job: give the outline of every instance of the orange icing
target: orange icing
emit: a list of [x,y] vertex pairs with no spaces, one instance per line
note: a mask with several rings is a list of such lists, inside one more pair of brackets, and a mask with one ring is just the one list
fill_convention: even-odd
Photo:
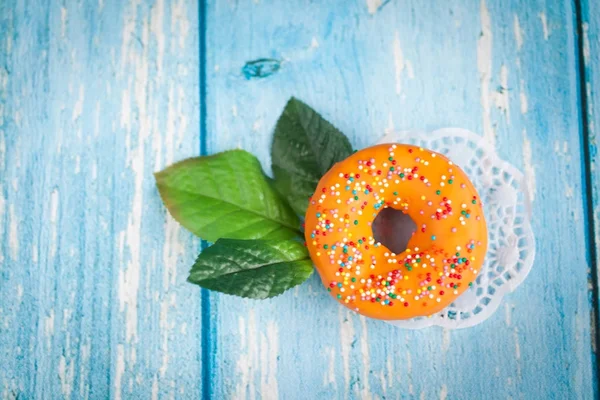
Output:
[[[464,172],[441,154],[415,146],[396,144],[381,144],[356,152],[345,160],[334,165],[321,179],[315,193],[310,200],[305,221],[305,234],[307,246],[324,285],[340,303],[368,317],[389,320],[428,316],[441,310],[450,304],[472,284],[482,266],[487,247],[487,228],[478,194]],[[398,209],[409,215],[417,226],[417,230],[410,239],[406,250],[400,254],[395,254],[374,240],[371,226],[378,212],[387,207]]]

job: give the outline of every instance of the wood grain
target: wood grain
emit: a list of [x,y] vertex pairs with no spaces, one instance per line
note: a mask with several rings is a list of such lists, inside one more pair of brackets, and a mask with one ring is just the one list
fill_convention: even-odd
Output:
[[[591,281],[598,238],[588,236],[588,221],[600,232],[595,127],[600,126],[598,104],[600,14],[588,0],[582,0],[579,14],[570,0],[526,1],[477,0],[440,2],[367,0],[326,2],[269,0],[175,0],[6,1],[0,4],[0,399],[59,398],[213,398],[218,399],[421,398],[460,399],[494,398],[593,398],[598,395]],[[183,157],[240,147],[256,153],[268,172],[272,128],[286,101],[292,94],[306,101],[348,135],[356,149],[371,144],[388,129],[426,129],[457,125],[480,133],[495,144],[499,154],[525,172],[534,201],[537,260],[529,277],[487,322],[471,329],[407,331],[351,314],[329,298],[317,278],[279,297],[262,303],[204,292],[184,281],[201,244],[168,216],[155,189],[152,173]],[[580,16],[583,48],[579,52],[576,14]],[[590,211],[586,199],[588,189],[596,194]],[[585,103],[578,90],[585,81]],[[580,52],[586,64],[579,70]]]
[[0,256],[0,393],[2,398],[103,398],[200,397],[200,303],[198,289],[184,282],[199,243],[167,216],[156,191],[152,173],[183,157],[199,153],[197,5],[193,2],[158,0],[154,2],[130,1],[66,2],[4,2],[0,7],[0,89],[1,96],[0,139]]
[[[325,4],[274,1],[246,2],[209,2],[207,22],[207,141],[209,153],[238,146],[255,152],[268,168],[272,128],[288,97],[294,95],[312,105],[350,137],[356,149],[371,144],[387,129],[434,128],[456,125],[479,132],[495,144],[500,155],[526,172],[535,210],[533,225],[538,238],[537,261],[526,283],[506,299],[501,309],[482,325],[463,331],[405,331],[348,313],[327,297],[316,278],[298,289],[270,301],[259,303],[211,294],[211,309],[216,315],[212,335],[220,339],[212,364],[214,398],[294,398],[308,389],[314,398],[396,398],[413,396],[424,398],[590,398],[594,397],[590,323],[591,307],[587,285],[586,233],[584,219],[577,63],[574,11],[571,2],[501,2],[489,1],[451,3],[389,2],[374,10],[372,2],[329,2]],[[256,59],[281,60],[281,69],[263,77],[244,77],[243,67]]]

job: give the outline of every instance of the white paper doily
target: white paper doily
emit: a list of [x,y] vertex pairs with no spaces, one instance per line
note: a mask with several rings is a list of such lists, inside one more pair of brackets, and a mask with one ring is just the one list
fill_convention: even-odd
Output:
[[530,221],[531,217],[531,204],[524,175],[512,165],[498,157],[493,147],[482,137],[467,130],[456,128],[445,128],[431,132],[410,131],[387,133],[378,143],[403,143],[417,145],[444,154],[456,164],[460,166],[474,184],[483,203],[485,216],[488,226],[488,250],[484,264],[472,288],[463,293],[456,301],[440,312],[429,317],[421,317],[408,320],[386,321],[396,326],[411,329],[418,329],[431,326],[439,326],[450,329],[466,328],[479,324],[493,314],[500,304],[504,295],[513,291],[524,281],[532,267],[535,254],[535,241]]

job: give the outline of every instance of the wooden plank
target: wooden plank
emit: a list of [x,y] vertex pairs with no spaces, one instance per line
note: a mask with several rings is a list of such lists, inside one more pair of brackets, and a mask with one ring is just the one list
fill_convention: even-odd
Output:
[[9,1],[0,3],[0,363],[0,398],[114,398],[201,397],[201,342],[199,290],[185,283],[188,268],[200,244],[166,215],[154,186],[152,173],[165,165],[199,152],[198,32],[198,7],[192,0],[71,2]]
[[[218,341],[211,364],[213,386],[210,394],[217,398],[323,398],[396,398],[412,396],[424,398],[593,398],[596,393],[592,359],[586,237],[584,219],[577,63],[574,12],[571,1],[498,1],[429,3],[420,1],[358,2],[289,2],[264,0],[252,2],[208,2],[207,33],[207,145],[209,153],[240,146],[257,154],[268,171],[271,131],[286,100],[293,94],[312,105],[350,137],[357,148],[371,144],[388,128],[404,129],[460,126],[479,132],[495,144],[500,155],[526,172],[534,205],[533,226],[538,242],[536,263],[526,283],[507,298],[496,314],[482,325],[466,330],[449,332],[438,329],[408,331],[352,315],[329,298],[316,279],[271,301],[257,302],[210,294],[213,325],[208,328]],[[249,61],[266,58],[282,61],[279,70],[269,63],[268,76],[259,77]]]
[[[597,166],[598,158],[598,143],[597,130],[600,125],[600,10],[587,0],[582,0],[580,10],[581,25],[580,30],[581,65],[583,78],[585,85],[582,89],[583,108],[582,114],[585,125],[584,133],[587,139],[583,141],[587,148],[588,174],[586,182],[592,195],[589,213],[590,224],[594,235],[591,239],[590,282],[595,302],[593,334],[595,334],[594,349],[596,360],[597,374],[600,374],[600,358],[596,352],[600,343],[600,296],[599,292],[600,284],[600,274],[599,269],[600,259],[600,171]],[[598,384],[596,380],[596,386],[598,391]]]

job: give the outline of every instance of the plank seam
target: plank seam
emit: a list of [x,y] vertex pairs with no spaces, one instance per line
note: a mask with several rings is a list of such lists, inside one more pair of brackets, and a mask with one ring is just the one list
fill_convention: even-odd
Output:
[[[201,385],[202,400],[210,400],[212,397],[212,368],[211,355],[214,344],[213,341],[213,327],[211,321],[211,296],[209,290],[202,288],[201,293],[201,366],[202,370]],[[207,155],[207,110],[206,103],[207,83],[206,60],[206,37],[207,33],[206,24],[206,0],[200,0],[198,5],[199,9],[199,84],[200,146],[199,150],[201,155]],[[200,246],[201,251],[208,247],[207,242],[201,239]]]
[[[591,323],[592,333],[596,332],[595,336],[591,337],[592,344],[596,349],[600,349],[600,329],[599,290],[598,286],[599,278],[599,273],[597,260],[598,248],[595,242],[596,234],[596,228],[594,219],[593,190],[593,178],[591,168],[593,158],[590,151],[590,133],[588,115],[589,102],[586,89],[586,79],[588,75],[585,65],[583,26],[584,21],[581,0],[574,0],[576,24],[576,58],[580,107],[580,115],[583,153],[584,189],[585,194],[584,205],[585,220],[587,225],[588,241],[587,245],[590,257],[590,263],[592,283],[591,287],[592,319]],[[600,358],[592,351],[592,356],[595,360],[595,378],[600,376]],[[594,387],[593,392],[598,395],[597,379],[592,379]]]

